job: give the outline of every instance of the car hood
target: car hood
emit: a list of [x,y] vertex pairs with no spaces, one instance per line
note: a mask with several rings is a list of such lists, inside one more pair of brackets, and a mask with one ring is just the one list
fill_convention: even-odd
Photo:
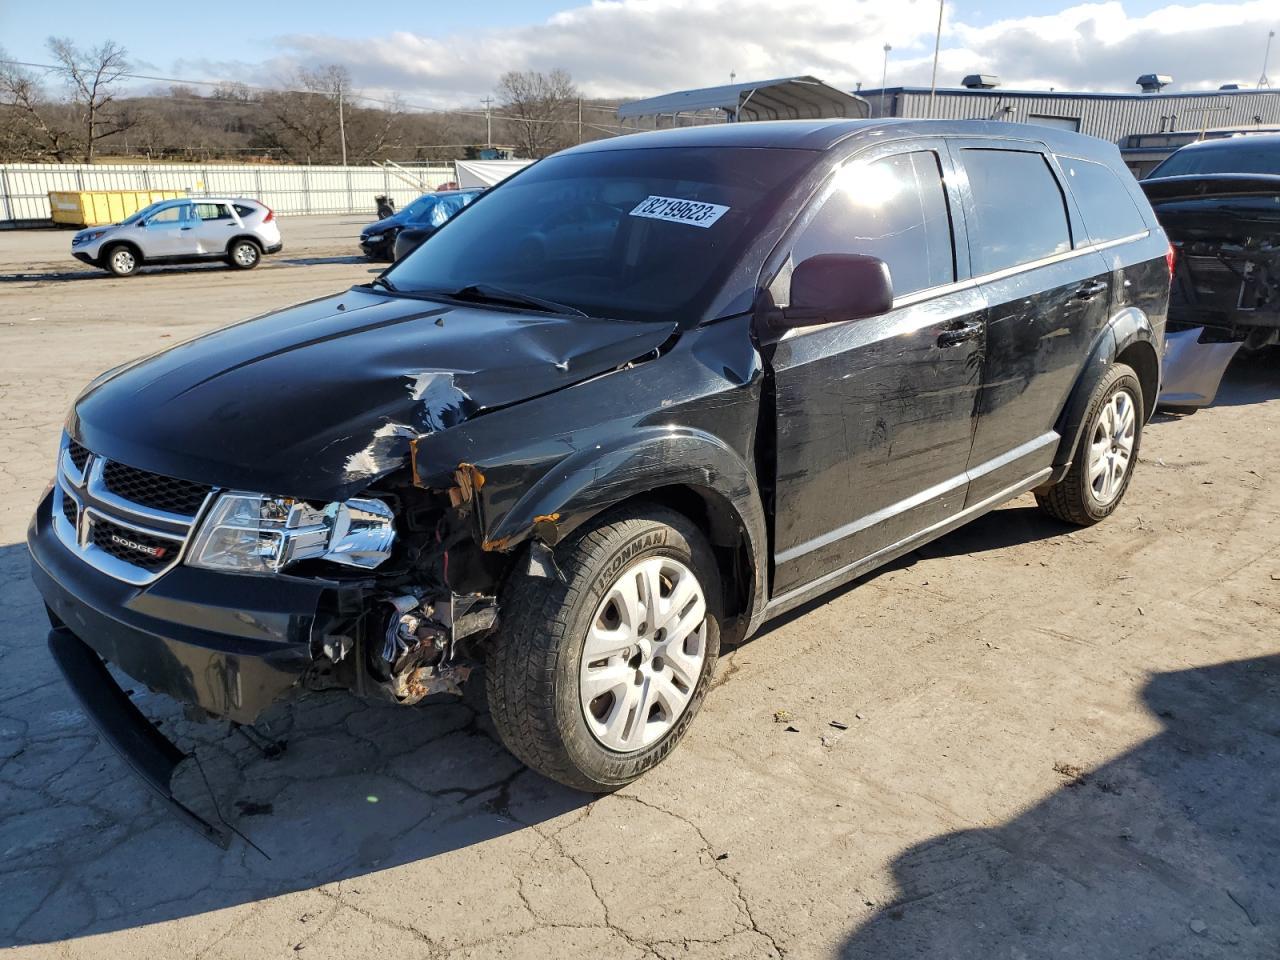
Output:
[[[102,374],[77,399],[67,425],[72,436],[97,454],[163,475],[251,491],[323,501],[344,499],[406,463],[411,439],[456,425],[490,410],[542,395],[618,368],[657,349],[676,332],[676,324],[580,318],[457,305],[385,295],[369,288],[360,287],[225,328]],[[556,425],[530,423],[529,430],[553,432]]]
[[404,214],[404,210],[388,217],[375,222],[365,227],[361,232],[362,239],[372,235],[384,232],[389,229],[396,227],[405,225],[408,221]]

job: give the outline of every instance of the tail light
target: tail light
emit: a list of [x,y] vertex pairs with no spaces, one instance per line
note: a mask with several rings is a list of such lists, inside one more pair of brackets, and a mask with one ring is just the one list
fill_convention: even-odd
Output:
[[1170,279],[1174,277],[1177,261],[1177,249],[1170,243],[1165,256]]
[[[266,214],[264,218],[263,222],[269,222],[274,219],[274,213],[272,209],[266,206]],[[1169,255],[1172,256],[1172,253]]]

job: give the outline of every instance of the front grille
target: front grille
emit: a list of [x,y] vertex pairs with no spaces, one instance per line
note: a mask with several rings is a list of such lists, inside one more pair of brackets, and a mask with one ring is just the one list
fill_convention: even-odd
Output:
[[74,440],[68,440],[68,456],[79,471],[84,471],[89,455],[89,451]]
[[105,464],[102,474],[103,483],[107,490],[123,499],[151,508],[190,517],[195,516],[212,488],[208,485],[161,476],[110,460]]
[[75,500],[63,491],[62,498],[62,510],[65,520],[74,528],[77,526],[78,510]]
[[152,536],[135,529],[118,525],[110,521],[91,514],[91,541],[97,548],[121,561],[147,571],[156,571],[170,564],[180,544],[169,539]]

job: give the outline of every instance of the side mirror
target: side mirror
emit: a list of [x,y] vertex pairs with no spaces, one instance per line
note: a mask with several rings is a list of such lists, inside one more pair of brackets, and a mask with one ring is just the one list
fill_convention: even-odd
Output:
[[801,327],[856,319],[880,315],[889,311],[893,304],[892,280],[888,265],[878,258],[856,254],[825,254],[808,258],[794,268],[790,284],[790,304],[772,318],[776,325],[783,327]]
[[147,226],[147,222],[144,220],[140,220],[134,225],[138,228],[144,228]]

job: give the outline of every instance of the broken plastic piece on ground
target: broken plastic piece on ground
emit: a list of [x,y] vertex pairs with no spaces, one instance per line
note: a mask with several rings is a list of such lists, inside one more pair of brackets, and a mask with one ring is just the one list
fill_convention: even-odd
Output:
[[1240,347],[1241,342],[1199,343],[1204,327],[1195,328],[1166,334],[1162,389],[1159,398],[1159,405],[1198,408],[1212,405],[1228,365]]

